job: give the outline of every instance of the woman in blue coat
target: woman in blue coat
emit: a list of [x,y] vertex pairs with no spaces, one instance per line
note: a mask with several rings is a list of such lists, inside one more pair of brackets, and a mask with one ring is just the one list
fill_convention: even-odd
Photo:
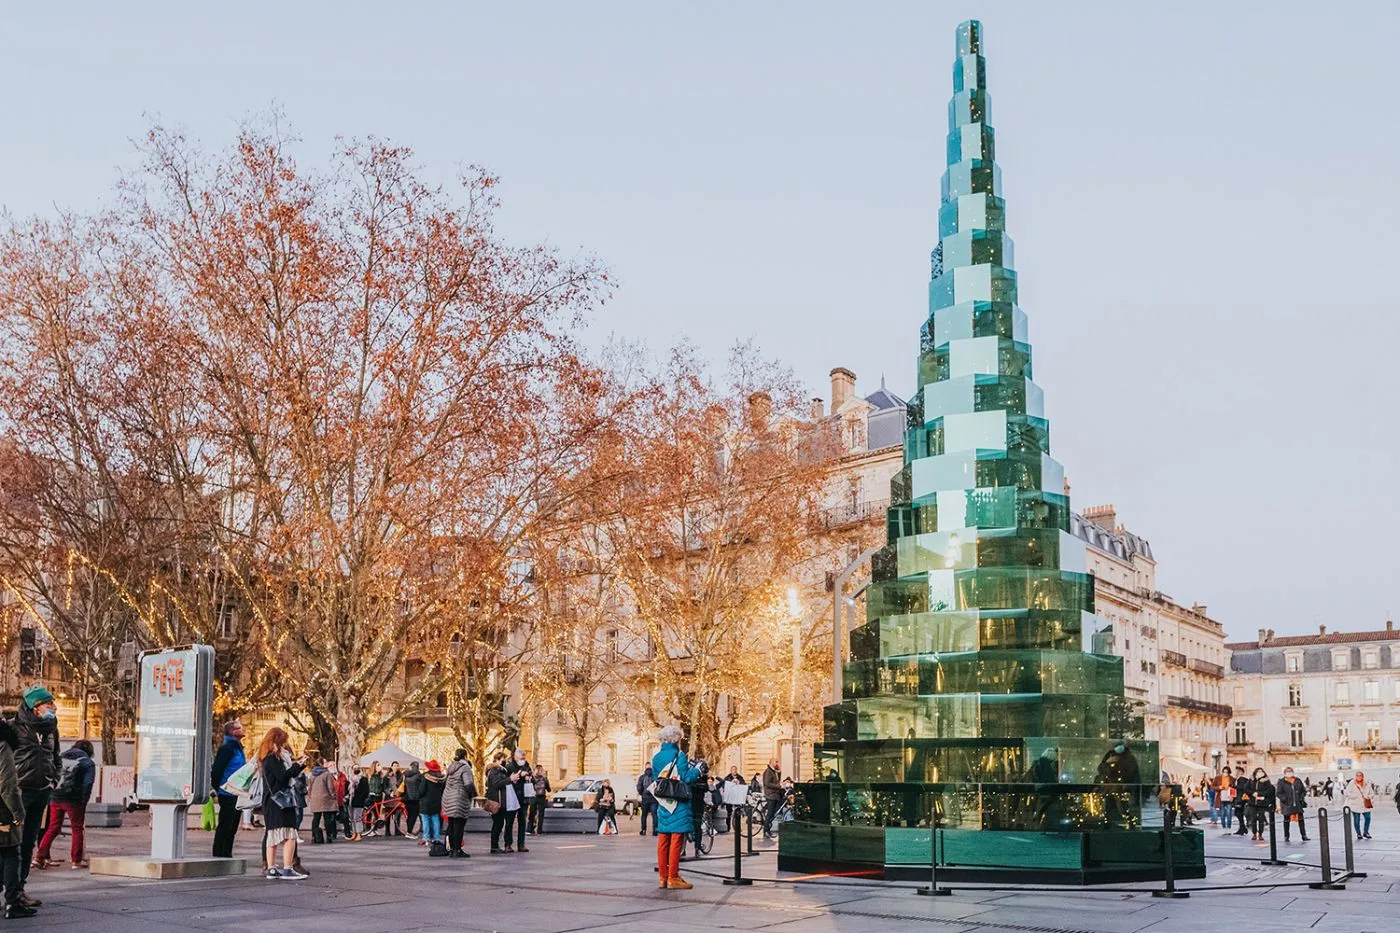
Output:
[[[692,830],[691,803],[686,800],[677,801],[659,800],[657,812],[659,833],[658,838],[658,871],[660,888],[689,889],[694,886],[679,877],[679,864],[686,837]],[[691,764],[679,745],[684,733],[677,725],[669,725],[661,729],[658,737],[661,744],[652,761],[653,773],[659,777],[673,777],[686,784],[696,780],[700,771]],[[668,810],[670,803],[676,804]]]

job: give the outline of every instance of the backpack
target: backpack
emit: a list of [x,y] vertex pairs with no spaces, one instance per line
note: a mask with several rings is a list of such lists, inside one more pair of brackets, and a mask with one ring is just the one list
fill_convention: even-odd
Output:
[[81,792],[82,786],[83,759],[76,757],[71,758],[65,757],[61,759],[61,772],[56,786],[52,795],[61,799],[76,799]]
[[431,857],[446,857],[449,853],[447,846],[442,841],[435,841],[430,844],[428,855]]

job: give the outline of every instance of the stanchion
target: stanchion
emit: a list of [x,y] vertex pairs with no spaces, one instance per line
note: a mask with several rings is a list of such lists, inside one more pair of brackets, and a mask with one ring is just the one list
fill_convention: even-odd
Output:
[[940,887],[938,879],[938,828],[931,822],[930,826],[931,842],[931,868],[930,885],[926,888],[921,887],[915,890],[918,895],[929,896],[947,896],[953,893],[950,889]]
[[1184,899],[1190,897],[1189,892],[1175,890],[1174,876],[1173,829],[1175,821],[1175,815],[1172,809],[1164,807],[1162,836],[1163,852],[1164,886],[1163,890],[1154,890],[1151,895],[1155,898]]
[[1344,827],[1344,844],[1346,879],[1355,878],[1364,879],[1368,874],[1355,871],[1354,852],[1354,833],[1352,809],[1348,806],[1343,806],[1342,819]]
[[1270,810],[1268,816],[1269,858],[1261,861],[1261,865],[1274,865],[1279,866],[1292,864],[1279,858],[1277,854],[1276,831],[1276,811]]
[[746,840],[746,856],[752,856],[756,854],[753,846],[754,826],[754,807],[746,805],[745,809],[747,821]]
[[1321,882],[1308,884],[1309,889],[1345,890],[1345,885],[1334,880],[1332,873],[1330,857],[1330,850],[1326,808],[1318,808],[1318,832],[1321,860]]
[[753,881],[742,876],[742,861],[743,855],[741,837],[742,833],[736,827],[730,831],[734,834],[734,872],[733,877],[723,879],[723,884],[733,886],[747,886],[752,885]]

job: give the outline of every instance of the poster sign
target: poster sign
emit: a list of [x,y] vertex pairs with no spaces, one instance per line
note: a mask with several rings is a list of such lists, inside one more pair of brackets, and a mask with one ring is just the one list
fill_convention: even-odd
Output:
[[140,657],[135,790],[137,799],[144,803],[203,803],[209,793],[211,759],[210,738],[212,712],[213,650],[209,645],[146,652]]

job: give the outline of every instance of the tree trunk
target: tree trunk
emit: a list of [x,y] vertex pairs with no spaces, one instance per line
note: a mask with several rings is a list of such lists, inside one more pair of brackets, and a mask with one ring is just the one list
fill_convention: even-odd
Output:
[[334,729],[337,747],[340,754],[346,760],[355,762],[364,754],[367,736],[364,714],[357,699],[342,691],[337,696],[337,712]]
[[116,729],[119,712],[116,706],[115,697],[116,691],[108,690],[101,693],[102,705],[102,713],[100,731],[100,738],[102,745],[102,764],[110,766],[116,764]]

